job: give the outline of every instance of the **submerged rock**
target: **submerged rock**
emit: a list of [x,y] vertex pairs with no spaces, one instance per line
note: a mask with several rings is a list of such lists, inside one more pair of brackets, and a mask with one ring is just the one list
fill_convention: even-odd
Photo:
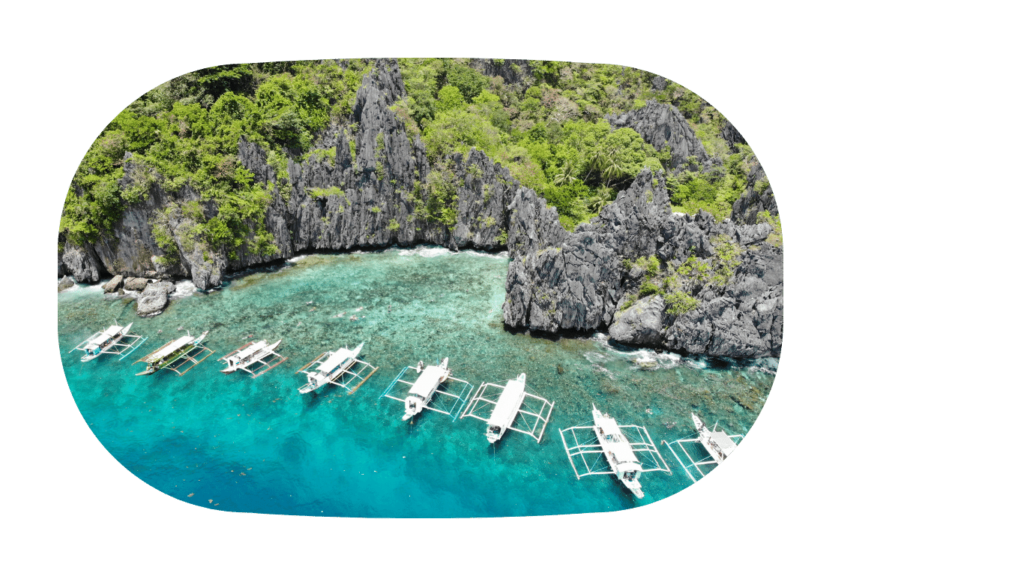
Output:
[[102,286],[105,293],[110,293],[115,292],[121,288],[123,284],[123,277],[120,275],[116,275],[115,277]]

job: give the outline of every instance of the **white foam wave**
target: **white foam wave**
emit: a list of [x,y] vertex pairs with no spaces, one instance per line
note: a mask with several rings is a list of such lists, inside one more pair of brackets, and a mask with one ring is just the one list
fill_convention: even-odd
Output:
[[502,260],[508,260],[508,252],[504,251],[496,253],[485,252],[476,250],[462,250],[459,254],[465,254],[469,256],[482,257],[495,259]]
[[169,298],[174,299],[178,299],[190,296],[195,293],[197,289],[191,280],[183,280],[175,283],[175,288],[173,292],[169,294]]
[[290,263],[294,263],[299,262],[299,261],[308,257],[308,255],[304,254],[290,258],[286,261]]

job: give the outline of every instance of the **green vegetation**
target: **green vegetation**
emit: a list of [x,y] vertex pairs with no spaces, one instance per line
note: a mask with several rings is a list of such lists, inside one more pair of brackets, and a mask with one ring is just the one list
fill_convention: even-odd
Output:
[[[783,239],[780,216],[775,215],[774,217],[769,211],[765,210],[757,214],[757,223],[767,223],[771,225],[773,229],[766,240],[768,243],[780,248],[783,248]],[[757,183],[759,184],[766,181],[762,181]]]
[[725,285],[732,277],[740,262],[739,256],[742,250],[742,248],[725,235],[719,235],[712,239],[712,243],[715,248],[715,262],[711,279],[714,284],[721,286]]
[[322,162],[327,162],[330,166],[335,167],[336,150],[335,146],[327,149],[320,149],[312,150],[303,155],[302,160],[307,161],[311,159],[318,160]]
[[640,298],[656,294],[660,294],[664,291],[660,288],[653,282],[649,280],[645,280],[641,285],[638,294]]
[[[655,172],[656,185],[668,188],[674,211],[705,210],[722,219],[745,188],[754,157],[747,146],[730,147],[721,137],[724,117],[696,95],[673,82],[656,91],[649,72],[612,65],[531,60],[528,67],[510,66],[526,83],[513,85],[496,76],[490,78],[460,59],[405,59],[398,62],[407,93],[390,108],[404,124],[409,139],[422,138],[432,168],[428,176],[401,195],[414,205],[416,218],[454,227],[458,213],[458,184],[448,156],[475,147],[506,167],[521,184],[532,188],[558,210],[561,224],[570,230],[595,216],[646,167]],[[173,193],[187,187],[199,193],[204,210],[193,211],[190,225],[172,232],[167,220],[156,222],[168,262],[177,257],[174,240],[225,250],[232,259],[242,250],[270,255],[278,251],[265,227],[264,214],[276,193],[287,203],[292,198],[287,162],[336,162],[337,149],[313,149],[313,141],[331,124],[346,132],[352,163],[357,161],[353,105],[364,75],[372,70],[372,62],[360,60],[328,60],[219,66],[186,74],[155,88],[131,104],[106,127],[86,153],[68,189],[60,230],[74,244],[95,241],[119,221],[126,206],[146,200],[157,186]],[[672,104],[679,108],[712,158],[710,167],[700,165],[693,156],[682,173],[669,177],[663,170],[672,156],[667,147],[657,151],[630,128],[613,129],[605,118],[644,106],[651,100]],[[241,138],[264,148],[274,176],[270,185],[259,185],[237,156]],[[373,168],[378,181],[397,183],[388,169],[385,134],[376,137]],[[345,194],[339,189],[308,190],[314,198]],[[781,245],[781,228],[771,239]]]
[[697,308],[700,302],[695,298],[689,294],[682,292],[674,292],[665,297],[666,311],[672,315],[680,315],[685,314]]
[[620,66],[543,61],[530,61],[533,84],[525,89],[505,84],[500,77],[487,78],[460,59],[406,59],[398,61],[408,94],[396,108],[405,121],[421,133],[432,163],[453,152],[465,152],[474,147],[506,167],[523,185],[533,188],[559,211],[561,225],[570,230],[599,213],[645,166],[659,172],[672,156],[668,147],[658,152],[629,127],[612,131],[605,114],[618,115],[654,100],[679,106],[710,154],[719,160],[714,167],[704,172],[694,159],[681,177],[665,179],[675,210],[693,212],[701,208],[721,219],[729,215],[732,204],[743,191],[753,157],[748,148],[740,145],[734,154],[719,134],[725,118],[695,94],[671,82],[661,92],[652,88],[650,73]]
[[[242,137],[269,150],[268,162],[276,168],[276,191],[288,200],[287,158],[301,159],[310,149],[313,138],[331,122],[349,116],[363,76],[370,67],[368,62],[356,60],[339,62],[331,60],[219,66],[185,74],[155,88],[131,104],[107,125],[87,152],[72,181],[67,194],[60,229],[72,243],[93,242],[119,220],[125,206],[145,199],[155,183],[172,192],[187,186],[197,191],[205,202],[215,207],[216,215],[205,222],[196,222],[194,241],[226,249],[230,258],[236,258],[240,248],[266,255],[278,253],[263,222],[272,191],[253,183],[253,174],[240,165],[237,145]],[[316,155],[333,162],[333,151],[312,151]],[[132,176],[132,184],[120,185],[127,172]]]
[[319,198],[331,196],[338,196],[345,197],[345,192],[340,189],[340,188],[332,186],[327,188],[308,188],[305,193],[314,198]]

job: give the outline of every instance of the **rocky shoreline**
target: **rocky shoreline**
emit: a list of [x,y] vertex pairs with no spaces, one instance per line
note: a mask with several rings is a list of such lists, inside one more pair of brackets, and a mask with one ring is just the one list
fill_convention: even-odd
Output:
[[[422,217],[426,181],[433,170],[419,136],[411,137],[390,107],[406,94],[396,62],[382,59],[362,80],[350,125],[333,127],[319,137],[317,152],[301,162],[288,159],[285,172],[270,163],[267,151],[243,139],[238,143],[238,159],[272,195],[264,223],[278,252],[267,255],[242,247],[230,259],[227,251],[204,245],[190,234],[202,216],[181,208],[195,203],[208,212],[214,208],[187,185],[173,193],[161,187],[159,178],[144,201],[127,206],[121,220],[95,242],[80,247],[61,239],[57,276],[91,284],[111,275],[108,293],[139,288],[139,316],[162,312],[174,284],[163,280],[188,277],[200,291],[219,287],[226,274],[291,258],[300,253],[428,244],[493,251],[507,247],[510,259],[503,316],[507,327],[543,332],[607,330],[614,341],[690,354],[742,358],[779,357],[783,325],[782,248],[769,239],[773,226],[756,220],[759,212],[779,213],[761,167],[752,170],[745,194],[733,206],[733,218],[719,224],[708,214],[673,214],[663,174],[644,171],[590,222],[569,233],[559,224],[557,212],[533,191],[520,185],[506,169],[477,150],[449,156],[445,173],[456,198],[454,223]],[[703,166],[709,159],[684,118],[672,105],[649,102],[647,106],[611,120],[614,127],[631,126],[654,146],[672,146],[671,172],[693,157]],[[128,158],[122,186],[130,186],[137,171]],[[172,241],[158,245],[156,231]]]

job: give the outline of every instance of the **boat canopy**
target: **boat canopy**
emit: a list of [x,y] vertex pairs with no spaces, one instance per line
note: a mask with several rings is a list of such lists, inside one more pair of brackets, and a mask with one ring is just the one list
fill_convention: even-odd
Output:
[[100,345],[109,339],[117,335],[122,330],[122,326],[114,325],[108,328],[90,340],[88,344],[91,346],[98,346]]
[[729,435],[722,431],[710,431],[710,438],[721,450],[727,456],[738,446]]
[[267,344],[266,340],[261,340],[261,341],[253,343],[234,354],[235,358],[243,358],[249,355],[266,346]]
[[328,374],[347,360],[353,357],[352,351],[343,347],[327,358],[315,371]]
[[410,390],[409,395],[418,395],[424,398],[428,397],[436,388],[447,371],[438,366],[427,366],[416,380]]
[[519,380],[508,380],[505,388],[502,392],[487,422],[489,426],[496,426],[503,427],[511,423],[518,411],[523,401],[525,390],[525,379]]
[[166,344],[157,350],[140,360],[147,363],[152,363],[160,361],[194,341],[192,336],[189,335],[181,337]]

